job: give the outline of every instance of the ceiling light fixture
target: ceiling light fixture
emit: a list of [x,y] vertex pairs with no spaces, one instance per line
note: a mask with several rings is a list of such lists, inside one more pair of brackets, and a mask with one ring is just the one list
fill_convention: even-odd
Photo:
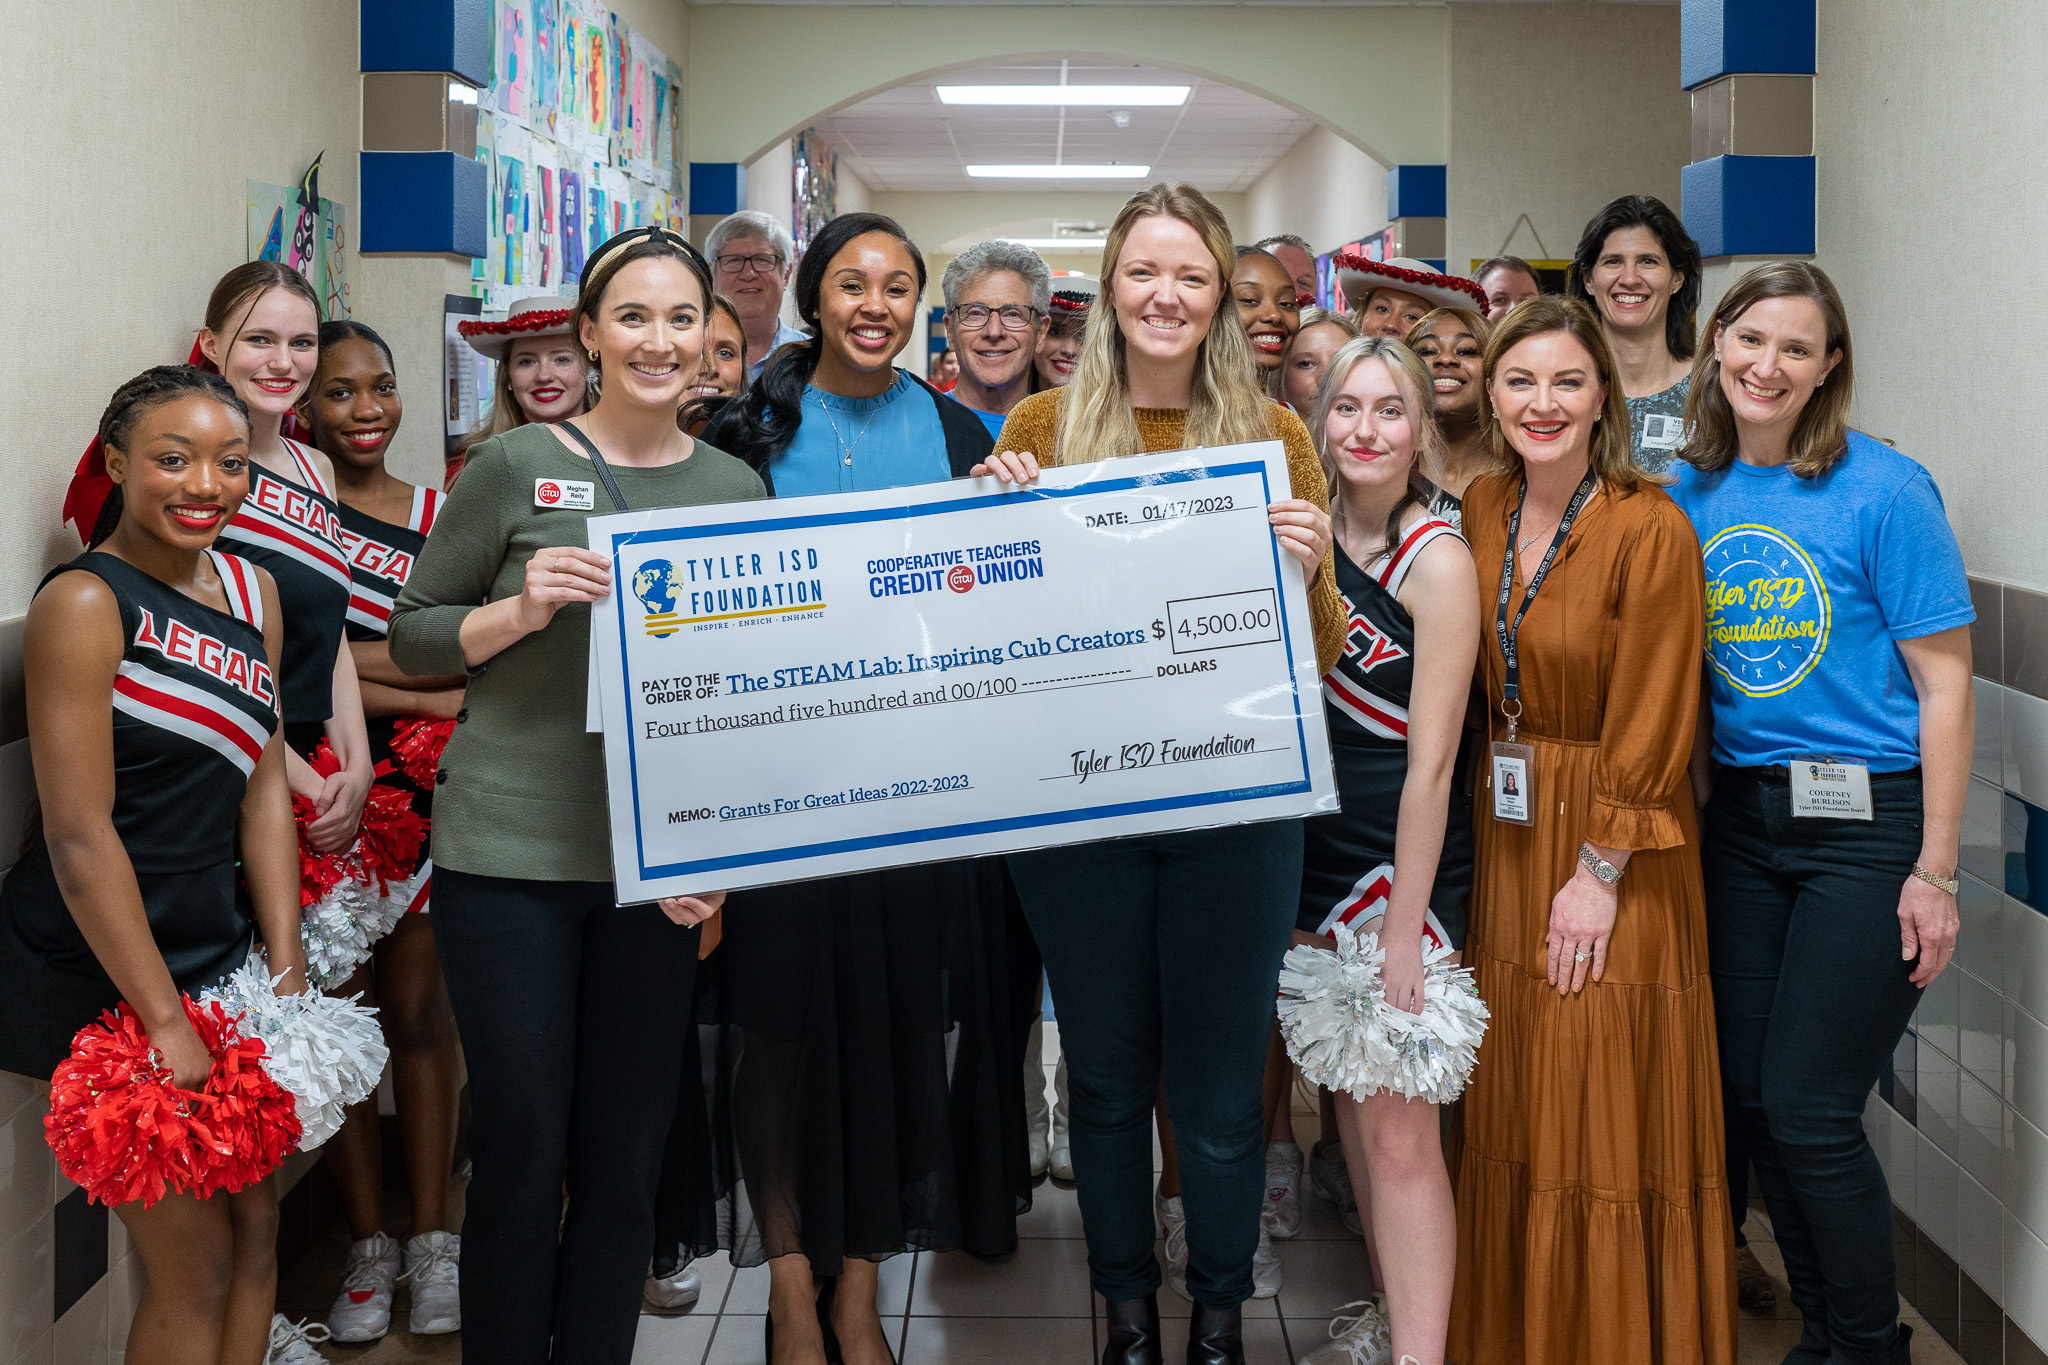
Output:
[[1071,106],[1081,105],[1171,107],[1185,104],[1192,88],[1185,85],[1013,85],[959,86],[941,85],[936,87],[941,103],[952,105]]
[[1140,179],[1151,173],[1150,165],[1122,165],[1111,164],[1020,165],[969,165],[965,167],[967,175],[976,178],[1106,179]]

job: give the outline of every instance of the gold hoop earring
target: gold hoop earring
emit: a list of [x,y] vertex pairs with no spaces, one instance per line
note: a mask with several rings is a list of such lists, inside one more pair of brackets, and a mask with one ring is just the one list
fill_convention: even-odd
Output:
[[593,363],[599,362],[600,358],[599,353],[594,349],[590,349],[587,353],[589,360]]

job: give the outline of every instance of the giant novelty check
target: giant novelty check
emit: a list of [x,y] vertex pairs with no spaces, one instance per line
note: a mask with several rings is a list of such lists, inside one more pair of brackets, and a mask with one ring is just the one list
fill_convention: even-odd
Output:
[[1267,504],[1291,494],[1280,442],[1158,454],[1050,471],[1026,492],[983,478],[878,492],[592,516],[589,545],[612,560],[616,592],[593,610],[617,894],[621,902],[1112,837],[1309,814],[1337,807],[1303,572],[1270,531]]

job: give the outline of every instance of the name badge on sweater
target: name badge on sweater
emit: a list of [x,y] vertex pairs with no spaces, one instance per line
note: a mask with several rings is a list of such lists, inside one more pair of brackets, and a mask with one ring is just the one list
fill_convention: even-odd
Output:
[[594,510],[594,484],[590,482],[547,478],[536,478],[534,493],[534,504],[538,509]]
[[1677,450],[1684,442],[1684,425],[1682,417],[1657,414],[1646,414],[1643,419],[1643,444],[1646,448],[1661,450]]
[[1828,818],[1870,821],[1872,817],[1868,766],[1795,759],[1789,764],[1792,814],[1796,817]]

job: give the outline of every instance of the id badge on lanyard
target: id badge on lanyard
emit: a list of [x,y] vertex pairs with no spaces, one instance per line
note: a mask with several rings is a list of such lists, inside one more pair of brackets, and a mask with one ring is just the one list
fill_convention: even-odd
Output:
[[1516,543],[1526,490],[1525,478],[1508,529],[1496,615],[1496,632],[1505,665],[1501,711],[1507,722],[1507,740],[1491,742],[1489,780],[1494,820],[1525,826],[1533,826],[1536,801],[1533,747],[1515,742],[1522,709],[1519,694],[1519,660],[1517,642],[1520,625],[1534,601],[1576,519],[1595,487],[1595,473],[1589,469],[1567,506],[1544,557],[1529,580],[1521,604],[1510,623],[1508,611],[1513,585]]
[[1794,817],[1871,821],[1873,817],[1870,792],[1869,770],[1866,765],[1837,763],[1824,759],[1795,759],[1789,761],[1791,812]]

